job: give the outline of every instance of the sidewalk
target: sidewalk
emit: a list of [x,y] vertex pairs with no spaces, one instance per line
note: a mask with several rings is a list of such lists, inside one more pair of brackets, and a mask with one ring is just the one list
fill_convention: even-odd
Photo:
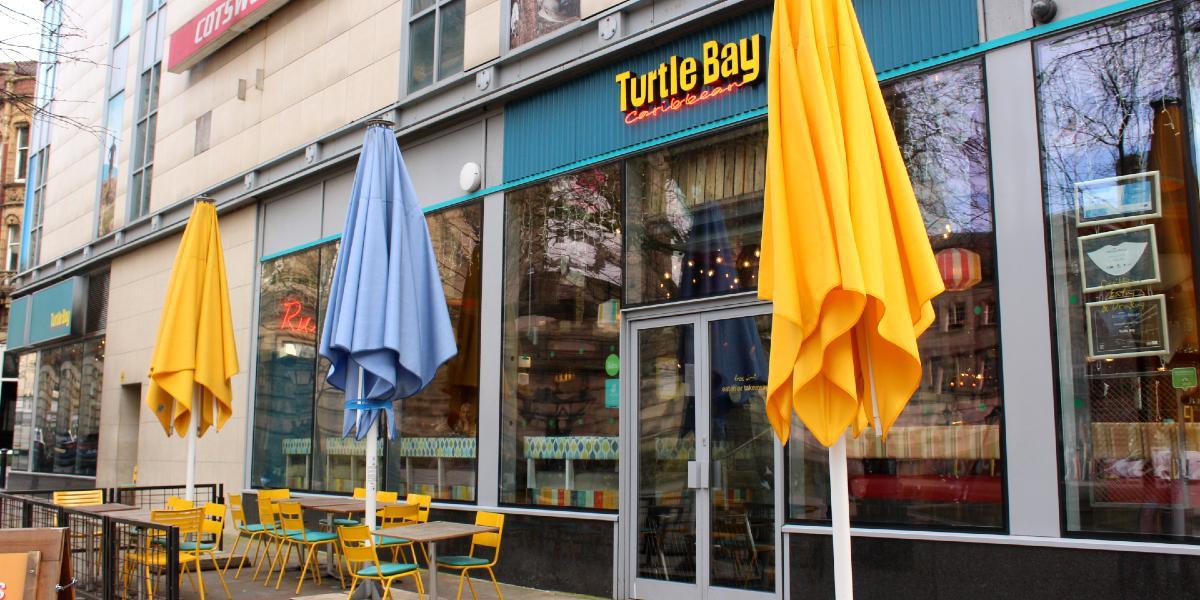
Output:
[[[265,587],[261,577],[256,581],[252,581],[248,572],[244,570],[240,579],[233,579],[233,572],[237,569],[230,569],[227,580],[232,597],[237,600],[275,599],[332,600],[345,600],[348,596],[348,590],[341,589],[336,578],[324,577],[320,586],[307,579],[299,594],[294,593],[299,570],[293,568],[285,574],[279,590],[274,589],[274,577],[271,585]],[[596,597],[544,591],[501,583],[500,587],[505,600],[536,600],[591,599]],[[215,571],[204,571],[205,600],[221,600],[225,598],[220,582]],[[439,577],[439,595],[444,599],[457,597],[458,576],[440,572]],[[400,600],[418,599],[411,578],[394,585],[391,597]],[[474,588],[481,600],[497,600],[496,592],[490,581],[474,579]],[[195,592],[189,579],[185,576],[180,595],[181,600],[199,600],[199,594]],[[469,587],[464,586],[463,599],[472,599]],[[423,579],[429,574],[422,569]]]

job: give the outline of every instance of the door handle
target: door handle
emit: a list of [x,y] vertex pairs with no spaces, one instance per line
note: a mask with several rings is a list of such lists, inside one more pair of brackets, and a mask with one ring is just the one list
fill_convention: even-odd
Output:
[[694,460],[687,463],[687,485],[689,489],[708,489],[710,485],[709,480],[709,470],[706,464]]

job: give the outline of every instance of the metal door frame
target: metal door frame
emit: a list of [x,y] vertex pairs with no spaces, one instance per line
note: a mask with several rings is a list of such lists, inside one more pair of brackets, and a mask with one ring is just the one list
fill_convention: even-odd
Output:
[[695,426],[697,445],[695,456],[705,480],[709,478],[710,458],[709,430],[711,419],[711,400],[708,386],[702,384],[710,368],[709,343],[710,324],[714,321],[771,314],[771,303],[759,301],[754,292],[622,311],[620,343],[621,359],[621,399],[620,424],[621,446],[626,449],[620,461],[620,511],[618,527],[620,561],[616,566],[618,573],[617,598],[648,598],[675,597],[681,593],[700,600],[761,600],[772,597],[783,599],[786,567],[782,530],[784,518],[784,459],[782,445],[774,443],[775,503],[775,593],[759,592],[711,586],[711,496],[705,487],[696,490],[695,530],[697,542],[695,583],[677,583],[637,578],[638,428],[637,334],[643,330],[688,324],[692,325],[695,363]]

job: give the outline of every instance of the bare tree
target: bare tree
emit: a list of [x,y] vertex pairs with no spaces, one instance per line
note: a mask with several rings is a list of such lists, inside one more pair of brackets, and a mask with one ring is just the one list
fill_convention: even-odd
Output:
[[69,107],[91,103],[91,99],[65,97],[58,94],[52,82],[42,81],[60,65],[80,64],[103,68],[112,68],[108,63],[95,60],[96,51],[102,47],[97,44],[88,45],[82,16],[62,0],[45,0],[43,13],[40,17],[28,15],[10,6],[0,3],[0,17],[13,21],[36,33],[13,35],[0,40],[0,50],[7,54],[37,56],[38,93],[30,97],[12,90],[0,89],[0,101],[11,103],[20,110],[29,112],[35,121],[48,122],[85,131],[99,138],[105,133],[102,125],[83,120],[73,115]]

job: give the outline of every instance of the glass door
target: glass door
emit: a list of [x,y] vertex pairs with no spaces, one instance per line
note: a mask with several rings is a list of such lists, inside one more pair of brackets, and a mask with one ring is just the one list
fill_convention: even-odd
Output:
[[634,496],[624,503],[629,547],[627,572],[633,574],[630,595],[636,598],[677,597],[723,599],[774,597],[777,587],[777,542],[781,515],[777,512],[776,478],[782,458],[766,418],[765,393],[771,317],[764,306],[631,322],[629,344],[631,375],[627,391],[633,410],[625,448],[637,448],[630,481]]

